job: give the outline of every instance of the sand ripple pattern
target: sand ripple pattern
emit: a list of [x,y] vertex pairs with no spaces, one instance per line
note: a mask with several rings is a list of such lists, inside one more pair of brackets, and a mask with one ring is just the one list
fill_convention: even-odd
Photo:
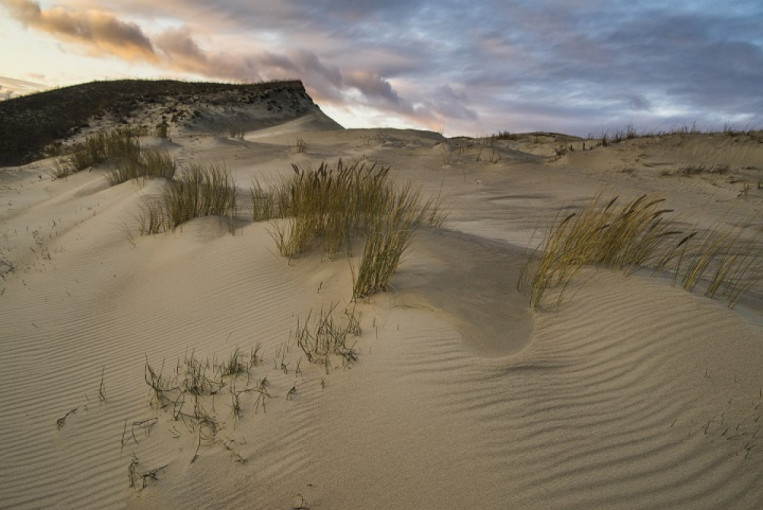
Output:
[[[384,507],[495,508],[757,508],[763,499],[763,455],[758,451],[763,381],[757,368],[762,361],[756,349],[761,333],[721,307],[650,280],[601,272],[583,285],[573,301],[558,313],[539,314],[532,344],[515,356],[497,359],[475,357],[452,330],[410,309],[399,309],[386,319],[389,346],[374,355],[385,360],[372,362],[351,374],[370,382],[376,393],[367,395],[355,385],[351,395],[368,406],[360,413],[345,413],[329,423],[351,420],[352,425],[342,443],[351,454],[336,454],[335,443],[326,449],[326,464],[350,465],[350,472],[375,476],[374,482],[357,478],[355,496],[324,494],[337,507]],[[342,398],[351,399],[350,392],[337,399],[335,412],[342,413]],[[738,388],[732,395],[725,389],[731,380]]]

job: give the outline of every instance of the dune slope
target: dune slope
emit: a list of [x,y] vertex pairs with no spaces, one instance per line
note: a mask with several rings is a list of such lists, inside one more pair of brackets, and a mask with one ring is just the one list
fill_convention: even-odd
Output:
[[[720,224],[735,227],[761,246],[763,144],[755,138],[694,135],[632,140],[582,151],[582,141],[539,135],[500,141],[448,140],[434,133],[394,130],[340,130],[314,112],[305,117],[232,138],[189,131],[168,142],[146,137],[142,143],[164,147],[179,161],[222,161],[230,171],[241,196],[235,236],[215,217],[197,219],[166,235],[138,236],[135,216],[144,197],[157,192],[161,182],[127,182],[110,188],[100,168],[54,181],[48,176],[52,159],[0,170],[0,199],[0,387],[0,507],[15,508],[603,508],[757,508],[763,501],[763,372],[763,308],[759,281],[736,307],[673,287],[669,279],[590,268],[580,271],[560,308],[531,310],[527,295],[515,287],[530,245],[536,245],[553,219],[599,194],[627,199],[646,193],[665,198],[682,224],[704,227]],[[265,182],[291,172],[291,164],[314,165],[342,157],[391,165],[393,179],[418,185],[425,196],[440,195],[448,219],[442,228],[421,229],[395,275],[392,290],[353,304],[351,261],[313,253],[291,261],[279,256],[271,235],[273,224],[252,222],[246,199],[253,178]],[[186,395],[163,408],[153,407],[147,366],[178,384],[190,359],[219,368],[237,349],[246,356],[247,369],[211,394]],[[333,356],[327,364],[311,364],[293,338],[299,324],[331,308],[339,325],[354,313],[363,331],[350,339],[359,359],[353,362]],[[682,168],[708,160],[730,166],[726,172],[684,172]],[[189,418],[203,410],[215,424]]]

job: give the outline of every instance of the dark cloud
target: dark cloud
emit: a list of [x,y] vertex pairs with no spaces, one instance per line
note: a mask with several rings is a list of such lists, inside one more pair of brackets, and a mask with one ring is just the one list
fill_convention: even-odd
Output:
[[474,121],[478,120],[479,116],[478,112],[469,107],[470,102],[465,91],[458,92],[448,85],[444,85],[437,88],[435,92],[429,100],[424,103],[427,110],[433,115],[445,123],[449,121],[468,120]]
[[650,103],[644,96],[640,95],[632,95],[627,98],[628,105],[631,110],[636,111],[650,111],[652,107]]
[[365,98],[371,102],[375,103],[379,102],[380,106],[386,103],[388,107],[398,108],[403,107],[407,110],[411,108],[404,106],[404,102],[389,82],[378,73],[371,71],[356,71],[348,73],[345,81],[346,85],[354,88],[361,92]]

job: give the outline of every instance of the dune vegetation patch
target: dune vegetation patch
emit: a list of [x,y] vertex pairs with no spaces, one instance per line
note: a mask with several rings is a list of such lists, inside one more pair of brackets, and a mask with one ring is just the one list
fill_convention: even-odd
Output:
[[217,216],[222,218],[227,224],[232,234],[234,230],[234,219],[236,212],[236,189],[229,172],[222,167],[213,163],[206,164],[190,163],[183,170],[179,178],[168,181],[158,196],[147,197],[138,216],[140,234],[147,235],[173,230],[183,223],[203,216]]
[[258,221],[283,219],[287,221],[275,221],[272,234],[280,253],[288,258],[299,256],[315,246],[332,256],[344,250],[349,255],[355,239],[366,238],[360,264],[354,277],[354,297],[365,297],[388,288],[390,280],[416,229],[423,225],[438,226],[445,220],[437,199],[421,200],[420,191],[409,184],[398,186],[387,180],[390,168],[356,162],[346,165],[340,159],[333,168],[323,162],[317,170],[305,169],[293,164],[294,174],[266,188],[256,182],[252,188],[253,217]]
[[353,345],[348,344],[348,336],[358,337],[363,333],[354,308],[344,311],[347,319],[345,324],[340,324],[335,318],[336,303],[325,309],[321,308],[319,312],[313,317],[312,309],[305,320],[297,320],[296,328],[292,331],[291,336],[306,356],[309,362],[323,366],[328,374],[332,366],[333,358],[341,359],[342,366],[350,367],[357,361],[359,353]]
[[100,132],[88,137],[83,141],[73,145],[66,156],[56,161],[52,174],[54,178],[62,178],[106,162],[118,163],[122,161],[138,160],[140,156],[140,146],[138,140],[138,134],[135,130],[123,129]]
[[141,148],[138,137],[140,133],[134,129],[118,129],[97,133],[72,146],[68,154],[55,161],[52,174],[55,179],[63,178],[86,169],[106,164],[107,168],[106,178],[112,186],[134,179],[157,178],[173,179],[176,169],[176,163],[165,151]]
[[[141,449],[144,438],[149,438],[151,429],[158,424],[170,430],[174,438],[191,444],[189,463],[195,463],[204,449],[219,448],[227,451],[235,461],[243,463],[248,460],[246,452],[251,450],[242,434],[236,432],[239,425],[245,430],[251,428],[255,415],[267,413],[271,402],[276,400],[276,407],[283,406],[283,402],[295,400],[303,386],[317,383],[318,373],[301,366],[304,360],[324,370],[327,377],[333,368],[350,368],[358,359],[359,352],[349,338],[362,335],[359,319],[354,307],[344,311],[345,318],[337,317],[336,303],[315,313],[311,309],[304,320],[298,318],[288,340],[276,348],[270,366],[265,362],[260,343],[247,350],[236,347],[223,357],[201,358],[193,352],[187,353],[170,367],[150,363],[147,356],[144,366],[144,380],[148,388],[147,397],[148,406],[160,412],[147,419],[124,423],[120,449],[133,448],[132,458],[128,466],[130,487],[140,492],[165,466],[151,468],[141,462],[135,450]],[[65,420],[74,410],[59,419],[58,427],[62,428]],[[325,376],[320,379],[321,388],[325,385]],[[292,349],[295,343],[300,349]]]
[[155,149],[141,149],[139,153],[133,158],[119,160],[107,173],[107,179],[111,185],[116,185],[134,179],[158,178],[173,179],[177,169],[177,164],[167,152]]
[[[195,462],[202,446],[219,444],[229,451],[237,461],[244,462],[245,458],[233,447],[234,441],[220,434],[229,416],[235,424],[247,412],[266,411],[268,401],[272,398],[267,376],[257,376],[255,371],[263,362],[258,345],[247,352],[236,348],[228,357],[221,360],[197,358],[193,352],[176,362],[175,369],[166,374],[164,364],[158,369],[146,361],[144,368],[144,378],[149,390],[149,406],[165,411],[173,422],[185,425],[195,442],[195,450],[190,462]],[[135,422],[128,436],[126,422],[122,438],[122,449],[128,444],[132,438],[136,446],[135,425],[141,426],[142,422]],[[228,406],[215,406],[215,397],[227,402]],[[135,488],[135,482],[131,474],[130,485]],[[216,407],[226,410],[227,418]],[[149,425],[155,424],[159,419],[153,419]],[[131,462],[130,472],[134,468]]]
[[545,240],[531,256],[518,282],[518,288],[528,291],[531,306],[537,310],[544,304],[549,290],[556,289],[556,304],[561,303],[569,283],[583,266],[593,265],[631,272],[640,268],[651,268],[654,274],[663,271],[672,271],[674,283],[680,282],[683,288],[690,292],[701,288],[707,297],[724,296],[727,300],[729,307],[733,307],[744,293],[751,288],[760,277],[761,250],[756,248],[756,235],[750,241],[741,242],[741,233],[717,228],[704,232],[679,230],[669,216],[674,211],[663,207],[664,199],[650,199],[646,194],[620,207],[617,196],[604,204],[599,195],[580,210],[556,221],[547,232]]

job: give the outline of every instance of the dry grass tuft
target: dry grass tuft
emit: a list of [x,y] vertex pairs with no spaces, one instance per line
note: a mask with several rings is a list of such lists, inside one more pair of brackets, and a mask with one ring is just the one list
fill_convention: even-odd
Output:
[[236,188],[228,171],[214,164],[202,165],[193,162],[185,168],[180,178],[169,182],[158,197],[149,198],[144,204],[138,218],[140,234],[151,234],[174,229],[181,224],[195,218],[206,216],[218,216],[224,219],[233,233],[236,208]]
[[163,178],[169,180],[173,178],[176,172],[177,166],[174,160],[164,151],[150,149],[140,151],[136,158],[122,159],[108,172],[107,177],[111,185],[116,185],[132,179]]
[[718,228],[709,230],[700,236],[692,236],[691,242],[684,243],[678,256],[678,261],[674,270],[674,283],[680,282],[682,287],[689,292],[704,288],[704,296],[712,298],[719,294],[725,297],[730,307],[734,306],[744,294],[760,280],[761,274],[759,263],[761,256],[761,251],[755,247],[755,239],[742,241],[740,230],[735,233],[731,230]]
[[72,146],[70,153],[61,160],[57,161],[53,173],[53,178],[63,178],[75,173],[109,161],[116,163],[125,160],[138,160],[140,153],[140,148],[137,138],[137,133],[133,130],[121,129],[112,131],[99,133],[88,137],[85,141]]
[[304,253],[315,244],[331,255],[335,255],[344,249],[349,253],[355,239],[365,236],[366,242],[355,285],[355,297],[367,296],[386,288],[416,228],[424,224],[440,226],[444,220],[437,201],[430,200],[422,204],[418,191],[408,185],[398,188],[388,181],[389,167],[368,166],[360,162],[345,165],[341,160],[332,168],[323,162],[317,170],[304,170],[293,164],[294,174],[266,191],[258,182],[252,188],[253,216],[257,221],[288,218],[276,223],[272,234],[282,256],[294,257]]
[[754,240],[740,246],[739,237],[715,229],[699,237],[696,232],[686,233],[673,227],[666,215],[673,210],[661,208],[662,199],[649,199],[645,194],[623,206],[618,206],[616,197],[603,205],[599,196],[578,212],[567,215],[551,227],[542,246],[536,250],[537,256],[531,257],[518,282],[518,287],[529,289],[531,306],[537,309],[542,307],[547,290],[554,288],[560,289],[557,296],[557,305],[561,302],[568,284],[582,266],[593,265],[628,271],[650,266],[656,272],[668,268],[674,271],[674,281],[680,279],[683,287],[691,292],[701,280],[706,282],[705,295],[712,298],[719,290],[728,300],[729,306],[733,307],[744,292],[754,284],[753,270],[760,258],[760,252],[754,249]]

